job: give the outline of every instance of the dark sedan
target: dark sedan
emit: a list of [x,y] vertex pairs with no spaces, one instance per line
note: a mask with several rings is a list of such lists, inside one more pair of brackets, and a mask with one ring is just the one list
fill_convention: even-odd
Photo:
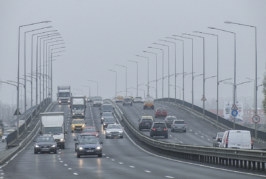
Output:
[[57,152],[57,144],[53,137],[51,136],[40,136],[36,139],[35,143],[36,142],[34,146],[34,154],[41,153],[45,153],[43,152],[50,153],[52,152],[56,154]]
[[77,158],[79,158],[83,155],[98,155],[98,157],[102,157],[102,143],[99,139],[95,137],[96,138],[81,138],[77,147]]

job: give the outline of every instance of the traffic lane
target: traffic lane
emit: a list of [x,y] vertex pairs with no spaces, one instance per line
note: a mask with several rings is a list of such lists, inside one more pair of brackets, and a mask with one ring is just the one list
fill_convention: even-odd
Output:
[[[224,169],[218,169],[218,168],[195,164],[187,162],[178,161],[174,161],[159,157],[145,152],[134,145],[127,138],[121,139],[111,139],[105,140],[105,158],[112,161],[115,165],[119,164],[121,167],[125,167],[135,171],[135,173],[139,176],[135,178],[197,178],[201,179],[224,178],[252,178],[245,173],[243,174],[236,171],[231,171]],[[259,177],[253,177],[256,178],[261,178]]]
[[[183,119],[187,125],[187,134],[182,142],[188,144],[197,145],[208,146],[212,146],[213,141],[212,137],[216,136],[218,130],[213,126],[209,123],[196,116],[192,115],[186,111],[185,111],[181,109],[176,106],[166,103],[156,103],[156,106],[164,107],[168,111],[168,115],[172,115],[177,117],[177,119]],[[184,134],[185,133],[180,133],[172,132],[172,135],[178,138],[179,136]]]
[[[189,126],[193,126],[193,132],[203,136],[204,137],[208,139],[208,141],[211,141],[212,143],[212,137],[215,137],[217,133],[222,131],[216,129],[216,127],[215,127],[209,123],[194,115],[190,114],[190,118],[187,118],[187,122]],[[180,110],[185,112],[189,114],[189,113],[177,107],[175,104],[166,102],[165,103],[161,102],[158,103],[160,104],[164,104],[162,105],[167,106],[170,111],[175,112],[180,114],[182,112],[179,112]],[[266,149],[266,143],[264,142],[260,142],[254,141],[254,149]],[[198,123],[196,122],[195,124],[195,121],[198,121]],[[202,132],[203,130],[204,132],[204,133]],[[208,137],[209,135],[209,139]],[[207,129],[209,130],[206,130]]]
[[[46,178],[55,178],[56,176],[61,178],[72,178],[65,170],[64,166],[61,165],[60,161],[57,160],[57,155],[59,154],[34,154],[34,142],[32,142],[15,158],[8,163],[7,165],[2,168],[3,169],[4,177],[7,178],[21,178],[30,179],[41,178],[39,179]],[[51,112],[65,111],[65,107],[58,107],[58,105],[54,105],[54,106],[51,110]]]
[[[199,133],[195,133],[190,129],[188,129],[186,133],[172,132],[171,132],[169,128],[168,133],[168,140],[163,137],[154,137],[154,139],[174,143],[186,144],[193,145],[208,146],[212,146],[212,145],[210,137],[204,136],[204,134]],[[120,105],[119,107],[122,107],[126,114],[128,118],[128,119],[132,121],[134,126],[138,129],[138,119],[143,115],[149,115],[154,116],[154,110],[143,110],[143,104],[134,104],[133,107],[124,107]],[[149,130],[142,130],[141,132],[146,135],[148,136],[150,135]],[[161,118],[154,118],[154,121],[162,122],[165,119]],[[166,107],[162,105],[159,106],[158,104],[156,105],[160,107]]]

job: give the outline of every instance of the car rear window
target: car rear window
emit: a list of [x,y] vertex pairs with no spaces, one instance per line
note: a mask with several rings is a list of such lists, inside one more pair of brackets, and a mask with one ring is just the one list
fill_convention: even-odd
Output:
[[175,124],[184,124],[184,121],[175,121]]
[[155,123],[153,127],[156,128],[164,128],[165,126],[165,124],[163,123]]
[[150,119],[144,119],[141,121],[146,122],[152,122],[152,120]]
[[167,121],[172,121],[176,118],[166,118]]

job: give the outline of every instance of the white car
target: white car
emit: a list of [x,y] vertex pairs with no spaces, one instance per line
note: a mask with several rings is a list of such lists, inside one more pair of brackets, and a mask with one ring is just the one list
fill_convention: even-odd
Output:
[[253,142],[252,140],[250,131],[244,130],[229,130],[225,131],[221,142],[220,145],[221,148],[228,148],[245,149],[253,149]]
[[143,99],[140,97],[135,97],[133,102],[136,103],[143,103]]
[[111,138],[123,138],[123,132],[124,134],[123,127],[119,124],[109,124],[108,127],[107,126],[105,133],[106,131],[106,139]]

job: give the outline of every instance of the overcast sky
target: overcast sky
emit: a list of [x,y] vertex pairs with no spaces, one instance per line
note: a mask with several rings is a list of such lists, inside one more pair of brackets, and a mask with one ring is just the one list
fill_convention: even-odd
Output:
[[[65,41],[66,51],[63,56],[54,61],[54,95],[58,85],[71,85],[73,94],[89,95],[89,88],[84,86],[91,86],[91,95],[96,95],[96,85],[87,80],[97,80],[99,84],[99,94],[109,98],[114,96],[114,83],[115,75],[107,69],[118,70],[118,91],[125,91],[125,74],[124,69],[114,64],[128,65],[128,88],[136,88],[136,65],[127,60],[139,60],[139,84],[147,83],[147,64],[144,59],[136,57],[137,54],[144,55],[142,51],[147,49],[154,42],[174,34],[191,33],[196,30],[219,34],[220,40],[220,79],[233,78],[233,64],[234,56],[233,35],[208,29],[207,27],[211,26],[237,32],[237,83],[245,81],[247,77],[254,79],[254,62],[255,58],[254,41],[254,29],[225,24],[226,20],[253,25],[257,26],[258,32],[258,84],[261,84],[265,70],[266,22],[266,0],[130,0],[18,0],[0,0],[0,80],[16,80],[17,75],[18,29],[20,25],[47,20],[52,21],[53,28],[59,31]],[[216,42],[214,37],[206,36],[206,77],[216,75]],[[0,100],[9,104],[16,104],[16,87],[0,84]],[[194,69],[197,75],[202,73],[202,41],[195,37],[194,44]],[[208,100],[216,98],[216,77],[206,81],[206,96]],[[254,93],[254,84],[250,83],[238,87],[237,93],[239,97],[243,96],[252,98]],[[191,73],[191,41],[185,40],[185,72]],[[177,73],[182,72],[182,49],[181,42],[177,42]],[[232,98],[232,85],[221,84],[221,98]],[[185,99],[191,102],[191,74],[185,78]],[[195,97],[198,101],[202,95],[202,77],[197,77],[195,81]],[[150,60],[150,80],[155,79],[155,57],[149,54]],[[174,73],[174,46],[170,43],[170,74]],[[30,34],[27,38],[27,74],[30,70]],[[150,50],[158,54],[158,78],[162,75],[162,64],[160,51]],[[182,85],[182,77],[178,76],[178,88],[177,96],[181,96],[180,89]],[[165,49],[165,75],[167,75],[167,48],[161,47]],[[156,83],[151,83],[151,96],[155,95],[154,88]],[[129,95],[136,96],[135,89],[129,89]],[[158,84],[159,90],[159,97],[161,97],[161,80]],[[165,84],[165,96],[167,96],[167,78]],[[171,97],[174,97],[174,88],[171,86]],[[259,98],[262,98],[262,88],[259,88]],[[23,52],[21,58],[21,66],[23,61]],[[143,84],[140,88],[147,90]],[[170,84],[174,84],[173,76]],[[21,67],[21,77],[24,69]],[[33,28],[45,27],[40,25]],[[28,88],[28,95],[30,95],[30,88]],[[31,31],[32,28],[24,28]],[[143,91],[138,92],[143,95]]]

